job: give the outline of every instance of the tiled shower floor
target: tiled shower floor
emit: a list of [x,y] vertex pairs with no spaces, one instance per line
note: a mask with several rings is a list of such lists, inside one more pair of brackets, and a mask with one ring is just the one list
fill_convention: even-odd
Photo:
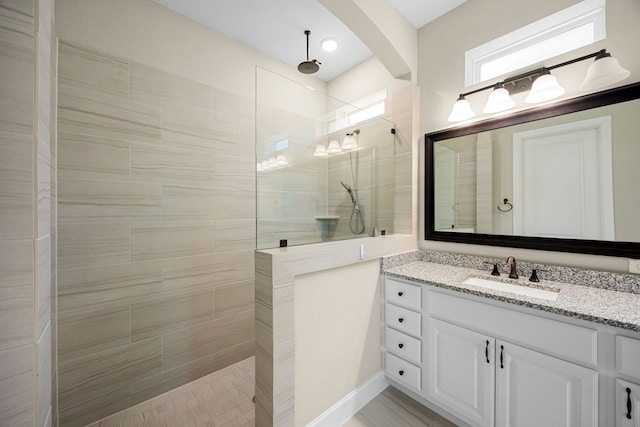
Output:
[[235,427],[254,427],[254,405],[252,401],[254,394],[254,374],[255,358],[251,357],[135,406],[94,423],[90,427]]
[[[92,424],[89,427],[254,427],[254,405],[252,401],[254,394],[254,356],[228,367]],[[347,422],[343,427],[454,427],[454,425],[396,390],[389,387]]]

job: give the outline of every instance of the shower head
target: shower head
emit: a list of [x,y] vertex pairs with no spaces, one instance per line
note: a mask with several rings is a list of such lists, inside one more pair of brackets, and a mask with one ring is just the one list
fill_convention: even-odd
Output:
[[356,204],[357,202],[357,201],[354,194],[350,184],[346,183],[345,182],[341,180],[340,182],[343,187],[345,188],[349,195],[353,204]]
[[312,74],[318,71],[320,63],[317,59],[309,60],[309,37],[310,31],[305,29],[307,52],[307,60],[300,63],[297,68],[300,73],[307,74]]

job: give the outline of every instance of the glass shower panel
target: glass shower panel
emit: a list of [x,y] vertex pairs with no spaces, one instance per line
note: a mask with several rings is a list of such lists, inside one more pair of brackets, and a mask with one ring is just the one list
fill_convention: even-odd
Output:
[[[347,126],[349,115],[361,112],[357,108],[287,78],[258,67],[256,71],[256,161],[257,249],[277,248],[283,240],[290,246],[371,236],[374,229],[389,234],[393,232],[395,169],[395,142],[392,122],[378,117]],[[359,147],[317,157],[317,149],[331,151],[332,146],[341,146],[345,135],[358,129],[359,133],[354,134]]]

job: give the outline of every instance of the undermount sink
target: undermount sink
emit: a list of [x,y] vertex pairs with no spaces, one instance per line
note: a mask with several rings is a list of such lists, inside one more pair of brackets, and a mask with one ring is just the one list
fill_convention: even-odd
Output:
[[465,280],[463,284],[475,286],[487,289],[505,292],[525,296],[554,301],[558,298],[559,290],[549,290],[508,283],[474,277],[470,277]]

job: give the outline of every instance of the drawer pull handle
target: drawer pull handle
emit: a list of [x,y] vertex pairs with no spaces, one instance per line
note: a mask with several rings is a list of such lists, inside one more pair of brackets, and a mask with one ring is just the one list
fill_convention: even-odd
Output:
[[486,346],[485,351],[486,363],[490,364],[489,355],[489,340],[486,340]]
[[400,291],[397,293],[399,297],[402,297],[403,296],[403,292],[401,291]]
[[400,376],[403,376],[404,374],[404,370],[401,370],[398,372]]
[[398,320],[401,324],[404,320],[404,318],[399,318]]
[[628,419],[632,419],[631,411],[632,411],[631,393],[631,389],[630,388],[626,388],[627,396],[627,402],[626,407],[627,405],[627,411],[626,418]]
[[503,355],[504,347],[505,346],[501,345],[500,361],[500,365],[501,369],[504,369],[503,360]]
[[403,343],[399,343],[398,346],[401,350],[404,346],[404,344]]

